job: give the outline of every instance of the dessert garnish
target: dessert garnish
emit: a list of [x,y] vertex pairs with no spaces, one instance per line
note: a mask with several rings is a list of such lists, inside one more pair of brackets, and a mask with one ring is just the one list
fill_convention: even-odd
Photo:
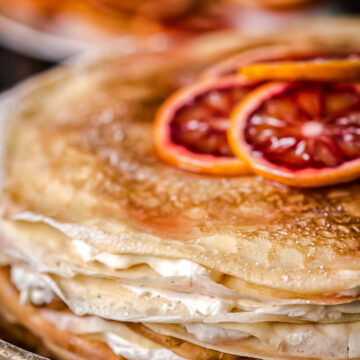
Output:
[[265,84],[252,92],[237,106],[232,115],[231,125],[229,129],[229,141],[232,149],[237,156],[247,162],[254,172],[270,179],[289,185],[304,187],[311,187],[327,185],[350,181],[360,176],[360,84],[329,82],[311,82],[278,82]]
[[[249,72],[249,75],[255,76],[253,69],[264,69],[264,75],[269,75],[268,68],[273,67],[281,66],[287,63],[291,65],[299,67],[307,65],[307,69],[313,72],[310,65],[316,64],[314,66],[325,68],[329,63],[335,67],[341,62],[340,67],[358,69],[359,65],[360,57],[358,52],[349,52],[343,49],[331,49],[319,48],[313,45],[307,44],[296,44],[292,45],[286,44],[280,44],[278,45],[271,45],[250,50],[236,54],[226,59],[214,64],[203,71],[199,78],[219,77],[239,73]],[[284,70],[281,75],[284,76]],[[272,77],[271,80],[277,80]],[[334,70],[339,73],[338,69]],[[333,64],[336,60],[337,64]]]
[[[252,172],[286,185],[301,187],[316,187],[352,181],[360,176],[360,83],[355,82],[360,78],[360,58],[357,54],[341,55],[334,53],[310,59],[295,52],[294,59],[263,60],[266,56],[260,52],[260,62],[252,61],[238,70],[238,76],[228,71],[236,62],[230,60],[224,67],[220,66],[217,75],[202,78],[193,84],[180,90],[166,101],[158,112],[155,124],[155,146],[160,157],[182,169],[216,175],[237,175]],[[251,60],[251,56],[242,55],[242,59]],[[241,59],[240,55],[231,59]],[[284,49],[278,53],[284,55]],[[279,83],[272,80],[284,80]]]
[[292,61],[270,62],[252,64],[239,69],[240,73],[248,78],[255,80],[319,80],[323,81],[340,80],[352,80],[360,78],[360,58],[357,56],[351,56],[347,59],[318,59],[303,61]]
[[183,169],[191,171],[210,174],[229,175],[248,173],[248,168],[243,161],[234,156],[227,141],[227,131],[230,120],[230,113],[243,97],[251,91],[256,85],[240,76],[236,75],[217,79],[204,80],[183,88],[171,96],[162,106],[158,112],[155,123],[155,144],[158,155],[163,159]]

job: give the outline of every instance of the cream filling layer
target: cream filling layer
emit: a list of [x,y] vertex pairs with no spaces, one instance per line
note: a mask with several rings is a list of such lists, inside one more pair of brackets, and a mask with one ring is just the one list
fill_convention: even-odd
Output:
[[55,295],[54,294],[48,285],[41,276],[36,273],[27,271],[22,267],[15,266],[11,268],[11,281],[16,287],[20,293],[20,301],[23,305],[30,301],[33,304],[38,306],[50,303],[54,299]]
[[[159,310],[154,312],[154,308],[148,308],[142,317],[134,306],[124,303],[123,307],[111,306],[113,300],[109,299],[105,308],[96,299],[105,289],[88,300],[85,288],[79,289],[70,290],[71,280],[67,280],[65,294],[56,281],[48,275],[33,271],[26,267],[15,265],[12,269],[12,282],[20,290],[22,303],[30,301],[37,305],[48,303],[53,299],[54,293],[67,303],[70,308],[79,315],[87,314],[124,321],[159,322],[175,322],[188,321],[195,322],[204,321],[209,323],[228,322],[237,322],[244,323],[266,321],[268,315],[275,316],[271,321],[277,321],[276,316],[286,316],[290,318],[308,319],[312,321],[327,319],[335,322],[340,321],[344,315],[348,315],[352,321],[359,319],[360,311],[360,301],[348,304],[329,306],[305,305],[287,305],[277,306],[264,304],[258,308],[240,308],[237,299],[217,296],[202,295],[195,291],[197,287],[193,287],[187,291],[177,291],[149,286],[142,286],[126,283],[119,283],[122,288],[133,293],[141,300],[146,299],[150,301],[159,299]],[[186,313],[181,310],[180,305],[186,309]]]
[[[46,319],[55,325],[62,331],[68,330],[74,333],[81,334],[88,334],[101,333],[103,340],[111,347],[115,354],[124,356],[132,360],[145,360],[149,359],[160,360],[175,360],[182,359],[170,351],[162,348],[158,349],[146,348],[143,346],[136,345],[116,332],[121,324],[113,326],[107,321],[95,316],[80,317],[72,314],[60,314],[54,311],[44,310],[42,312]],[[55,296],[42,276],[33,272],[27,270],[23,267],[13,266],[11,270],[11,280],[20,292],[21,303],[31,302],[35,305],[43,305],[51,302]],[[244,338],[250,335],[239,331],[229,330],[214,326],[194,323],[185,325],[186,330],[193,335],[199,340],[207,342]],[[199,312],[205,315],[223,310],[222,301],[214,299],[214,302],[208,303],[199,298],[190,294],[184,294],[185,298],[177,298],[176,301],[181,301],[186,303],[191,311],[195,313]],[[142,289],[139,293],[143,294],[146,290]]]
[[137,287],[130,285],[124,285],[125,288],[140,296],[161,297],[170,301],[170,305],[164,304],[166,311],[171,311],[179,303],[185,305],[191,317],[199,314],[205,316],[215,316],[224,313],[230,312],[236,303],[234,300],[207,296],[191,293],[186,293],[160,289],[155,289],[143,287]]
[[42,313],[44,317],[62,331],[71,331],[72,333],[84,335],[88,334],[96,335],[109,346],[116,355],[120,355],[130,360],[185,360],[171,351],[162,347],[146,338],[136,333],[121,323],[112,323],[95,316],[81,317],[71,314],[59,314],[58,312],[49,310],[43,310]]
[[[123,287],[140,296],[161,297],[169,300],[169,304],[163,304],[164,308],[164,312],[171,312],[179,303],[184,305],[191,316],[201,315],[206,316],[215,316],[223,313],[229,312],[235,303],[233,300],[201,295],[194,293],[190,293],[174,291],[163,289],[156,289],[123,284]],[[26,267],[20,266],[12,266],[11,271],[11,278],[13,283],[20,292],[20,298],[23,303],[30,302],[36,305],[42,305],[50,302],[55,297],[54,293],[63,299],[62,292],[54,282],[46,275],[35,272]]]
[[[245,338],[246,333],[247,337],[252,336],[266,343],[273,348],[278,349],[283,343],[287,346],[297,346],[314,342],[314,346],[318,343],[313,341],[312,337],[316,335],[323,341],[336,341],[338,331],[345,333],[348,326],[354,326],[359,327],[358,323],[318,325],[308,324],[292,324],[264,323],[251,324],[243,323],[234,323],[220,324],[217,326],[208,324],[198,323],[193,326],[186,324],[185,327],[189,335],[212,346],[225,346],[229,343],[235,343]],[[138,344],[141,348],[150,349],[148,352],[141,350],[139,355],[139,350],[134,354],[129,356],[129,350],[133,351],[134,346],[126,344],[135,342],[130,338],[126,336],[120,326],[125,326],[121,322],[111,321],[107,321],[97,316],[90,316],[82,317],[69,314],[74,317],[70,320],[65,318],[61,319],[57,318],[52,321],[61,329],[69,329],[74,332],[91,334],[91,337],[98,336],[105,342],[115,351],[135,360],[142,360],[141,355],[145,354],[149,355],[151,359],[164,360],[159,356],[163,356],[164,352],[163,348],[155,354],[155,349],[142,343]],[[120,335],[121,341],[114,335],[107,335],[114,333]],[[106,332],[104,330],[102,321],[106,324]],[[68,322],[75,318],[77,322]],[[151,329],[152,324],[148,324]],[[169,354],[168,359],[172,359]],[[45,283],[51,284],[45,280]],[[223,328],[223,331],[217,328]],[[42,310],[46,312],[50,310]],[[177,335],[168,334],[172,336]]]
[[112,269],[127,269],[133,266],[141,264],[147,264],[155,271],[159,274],[165,277],[176,276],[180,276],[193,277],[199,275],[206,276],[210,276],[211,271],[207,270],[206,268],[191,261],[182,259],[177,260],[147,256],[137,255],[117,255],[100,251],[100,250],[88,244],[84,241],[75,239],[72,243],[76,252],[80,255],[85,262],[93,261],[97,261]]
[[[120,255],[103,252],[96,248],[81,240],[76,239],[72,241],[72,245],[76,252],[84,262],[89,262],[96,261],[114,270],[127,270],[133,266],[144,264],[148,265],[153,270],[160,275],[158,282],[154,279],[148,280],[144,279],[141,283],[134,281],[127,286],[127,288],[142,292],[143,286],[148,294],[150,288],[157,295],[160,290],[164,294],[164,289],[168,289],[170,293],[176,290],[178,294],[198,293],[200,295],[222,298],[236,298],[240,296],[234,291],[216,282],[216,280],[221,278],[222,274],[216,271],[211,270],[191,261],[183,259],[174,259],[148,256],[138,255]],[[186,300],[189,296],[181,297],[179,294],[179,298]],[[171,276],[172,281],[168,280]]]
[[211,325],[198,323],[192,323],[184,325],[184,326],[188,333],[193,335],[197,340],[207,342],[213,342],[213,343],[234,341],[249,337],[249,334],[241,331],[227,329]]

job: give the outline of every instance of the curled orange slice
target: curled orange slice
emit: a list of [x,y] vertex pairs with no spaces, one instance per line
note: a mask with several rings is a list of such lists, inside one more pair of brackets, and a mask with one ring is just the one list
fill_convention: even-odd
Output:
[[360,84],[356,83],[316,82],[276,82],[266,84],[249,93],[234,110],[228,133],[229,143],[234,153],[240,158],[245,161],[254,172],[274,181],[293,186],[304,187],[314,187],[335,184],[350,181],[360,177]]
[[242,68],[250,66],[254,64],[259,64],[278,63],[279,65],[284,62],[312,61],[317,62],[325,59],[332,60],[355,59],[360,59],[358,51],[349,53],[349,51],[344,49],[332,49],[324,47],[321,47],[317,44],[305,42],[306,43],[292,44],[285,44],[271,45],[243,51],[207,68],[199,77],[202,78],[219,77],[232,74],[241,73]]
[[317,59],[305,61],[291,61],[271,62],[259,63],[246,66],[239,70],[240,74],[254,81],[271,80],[288,80],[292,81],[297,80],[313,80],[326,81],[347,80],[351,80],[355,81],[360,79],[360,57],[354,56],[347,59]]
[[243,97],[257,85],[239,76],[235,75],[217,79],[208,79],[183,88],[170,97],[161,107],[156,115],[154,131],[154,140],[156,152],[163,160],[183,169],[195,172],[217,175],[233,175],[246,173],[250,171],[243,161],[234,156],[229,146],[227,138],[227,131],[230,120],[230,112]]

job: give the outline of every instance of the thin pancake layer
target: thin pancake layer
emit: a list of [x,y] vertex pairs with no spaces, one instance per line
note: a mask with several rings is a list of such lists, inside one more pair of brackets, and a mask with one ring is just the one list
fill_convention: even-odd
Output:
[[[261,326],[257,325],[258,329],[252,329],[257,335],[262,334],[261,341],[257,338],[251,337],[236,341],[225,343],[219,343],[200,340],[196,338],[196,334],[189,333],[181,326],[177,325],[155,324],[147,324],[150,328],[159,333],[169,336],[174,336],[181,339],[192,342],[200,346],[206,346],[212,349],[232,354],[239,354],[247,356],[256,356],[265,359],[313,360],[324,359],[330,360],[353,359],[360,359],[359,346],[359,339],[360,333],[359,323],[349,323],[351,324],[326,325],[322,326],[312,325],[302,326],[301,324],[297,330],[297,325],[275,324],[269,327],[265,324]],[[237,329],[246,329],[247,326],[236,326]]]
[[[217,359],[230,360],[236,359],[231,355],[222,354],[216,351],[198,346],[178,339],[160,335],[143,326],[112,322],[107,322],[99,318],[80,318],[73,315],[64,309],[52,311],[51,306],[41,307],[35,307],[30,304],[21,304],[18,292],[10,282],[8,269],[0,268],[0,299],[1,309],[17,323],[21,324],[41,339],[50,350],[64,359],[77,359],[120,360],[125,358],[119,355],[115,355],[108,345],[96,335],[100,332],[105,330],[114,332],[133,341],[142,341],[143,346],[149,346],[152,351],[160,349],[164,357],[168,353],[168,359],[179,360],[183,358],[195,360],[213,360]],[[23,336],[23,332],[17,332],[18,336]],[[71,330],[66,329],[71,326]]]
[[[84,343],[79,343],[80,350],[89,341],[94,344],[108,343],[115,353],[119,351],[126,354],[137,350],[137,346],[141,343],[141,349],[147,348],[151,351],[157,351],[154,345],[132,333],[133,331],[163,346],[169,347],[179,355],[193,359],[198,357],[233,358],[230,354],[240,356],[254,356],[266,359],[325,359],[329,360],[352,359],[360,359],[359,339],[360,335],[360,322],[355,322],[335,324],[288,324],[284,323],[230,324],[225,323],[215,325],[191,323],[185,324],[127,324],[119,322],[109,321],[94,316],[78,317],[67,311],[53,310],[47,307],[35,309],[34,306],[21,304],[17,295],[9,281],[8,275],[2,270],[2,281],[0,290],[2,307],[11,315],[30,328],[37,323],[38,328],[35,333],[43,337],[45,341],[54,341],[61,344],[73,344],[76,354],[78,341],[76,337],[80,335]],[[185,349],[193,349],[194,353],[184,355]],[[100,357],[102,347],[98,344]],[[218,354],[212,351],[221,351],[223,355]],[[129,339],[133,350],[129,350]],[[181,344],[181,340],[185,341],[186,345]],[[172,338],[166,340],[163,336]],[[124,341],[126,345],[124,351]]]
[[[81,315],[92,314],[106,318],[121,321],[163,322],[195,322],[202,321],[206,323],[233,322],[247,323],[268,322],[304,323],[312,322],[329,323],[340,323],[360,320],[360,301],[355,301],[344,304],[330,305],[325,304],[311,305],[305,300],[281,300],[278,304],[256,301],[248,298],[213,281],[206,273],[177,276],[161,276],[144,265],[131,267],[126,270],[112,271],[93,263],[89,266],[81,267],[75,263],[75,269],[71,265],[67,272],[62,275],[61,270],[66,269],[69,265],[66,258],[53,256],[49,253],[49,261],[53,260],[56,264],[49,267],[49,263],[41,263],[35,256],[40,253],[34,248],[35,258],[28,260],[17,250],[9,249],[13,257],[3,264],[12,265],[15,283],[27,294],[29,285],[38,282],[43,285],[46,294],[54,293],[62,299],[74,313]],[[25,260],[33,269],[28,268],[25,264],[18,264]],[[167,266],[172,266],[169,260],[165,260]],[[157,262],[165,261],[158,257]],[[182,262],[178,266],[187,265]]]
[[0,274],[0,285],[1,289],[0,294],[2,311],[5,311],[8,316],[11,315],[13,319],[19,322],[39,338],[53,342],[58,346],[72,352],[75,355],[87,358],[100,359],[112,359],[117,360],[120,358],[115,356],[111,349],[104,344],[97,342],[90,343],[79,336],[76,336],[68,332],[60,331],[52,323],[44,321],[44,320],[38,310],[30,305],[24,305],[20,304],[17,290],[13,286],[10,282],[8,272],[6,269],[2,268]]

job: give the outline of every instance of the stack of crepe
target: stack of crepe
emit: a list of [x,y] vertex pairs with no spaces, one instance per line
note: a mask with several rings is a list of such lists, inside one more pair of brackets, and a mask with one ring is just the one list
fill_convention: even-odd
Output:
[[[239,51],[239,37],[236,33],[190,43],[180,49],[154,53],[150,52],[118,58],[110,53],[92,61],[78,61],[35,78],[17,88],[4,98],[1,105],[3,135],[2,166],[0,309],[9,322],[21,324],[42,340],[46,347],[63,359],[88,359],[171,360],[240,359],[244,357],[263,359],[314,359],[339,360],[360,358],[360,182],[312,190],[292,189],[267,182],[259,176],[215,177],[187,173],[161,162],[154,153],[151,133],[154,114],[164,99],[178,87],[196,78],[207,66]],[[348,26],[336,24],[328,29],[308,31],[308,45],[323,49],[334,47],[352,51],[360,48],[358,21]]]

